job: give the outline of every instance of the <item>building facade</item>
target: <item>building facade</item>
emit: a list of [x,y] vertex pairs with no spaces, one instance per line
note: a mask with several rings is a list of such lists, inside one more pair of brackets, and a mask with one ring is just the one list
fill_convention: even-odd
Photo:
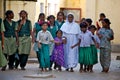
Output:
[[[120,0],[36,0],[36,2],[31,0],[32,1],[26,0],[28,1],[24,0],[21,1],[17,0],[6,0],[6,10],[8,10],[9,9],[14,11],[15,17],[14,19],[17,20],[19,19],[19,15],[18,15],[20,11],[24,9],[25,10],[28,12],[28,18],[32,21],[32,25],[33,24],[37,21],[39,13],[43,12],[44,14],[45,12],[46,16],[51,15],[51,14],[56,16],[57,12],[61,10],[65,10],[69,12],[71,11],[76,14],[75,15],[78,22],[81,18],[92,18],[93,22],[94,25],[99,18],[99,14],[101,13],[105,13],[107,18],[109,18],[111,22],[111,27],[113,30],[115,35],[115,39],[112,42],[113,47],[113,51],[120,51],[119,49],[120,47],[120,37],[119,39],[120,31],[120,27],[119,29],[120,23],[119,25],[120,21],[119,19],[120,17],[119,13],[120,13],[119,7],[120,3]],[[0,6],[0,17],[4,18],[4,10],[3,8],[4,0],[0,0],[1,1]],[[79,10],[81,11],[78,11]]]

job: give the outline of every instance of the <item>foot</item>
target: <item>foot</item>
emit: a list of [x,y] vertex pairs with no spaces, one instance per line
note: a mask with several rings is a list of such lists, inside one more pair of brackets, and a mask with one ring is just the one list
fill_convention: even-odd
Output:
[[83,71],[83,69],[80,69],[79,72],[82,73]]
[[49,68],[49,71],[52,71],[52,68]]
[[13,70],[14,68],[13,67],[9,67],[9,70]]
[[2,67],[1,71],[5,71],[6,70],[6,66]]
[[27,70],[23,67],[21,67],[21,70]]
[[68,69],[65,70],[68,71],[69,71],[69,67]]
[[73,67],[72,69],[71,67],[70,72],[74,72]]

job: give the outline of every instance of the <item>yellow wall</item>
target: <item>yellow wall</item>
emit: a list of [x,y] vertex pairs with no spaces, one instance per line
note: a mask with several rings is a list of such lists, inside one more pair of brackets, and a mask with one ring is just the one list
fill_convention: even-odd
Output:
[[3,12],[4,11],[3,8],[3,0],[0,0],[0,18],[3,18],[4,17]]
[[29,18],[32,22],[32,24],[34,24],[35,18],[35,12],[36,14],[35,6],[35,2],[21,1],[7,1],[6,5],[7,7],[6,6],[7,10],[13,10],[15,17],[14,15],[14,19],[16,22],[19,18],[19,12],[22,10],[26,10],[28,13],[28,20]]
[[[111,27],[114,31],[115,35],[115,40],[111,42],[113,42],[113,44],[120,44],[120,40],[119,36],[120,32],[120,27],[119,29],[120,25],[120,19],[119,21],[120,15],[119,16],[120,10],[119,11],[120,0],[43,0],[38,0],[38,2],[34,2],[18,1],[10,1],[12,2],[7,1],[7,9],[12,9],[14,11],[15,15],[15,20],[18,20],[19,18],[18,13],[19,13],[21,9],[25,9],[29,14],[29,19],[32,20],[33,25],[35,21],[37,21],[39,13],[40,13],[40,4],[41,2],[46,3],[44,2],[47,1],[49,3],[53,3],[58,5],[58,10],[59,12],[59,8],[63,7],[66,8],[81,8],[82,10],[82,17],[88,18],[92,18],[94,22],[93,23],[95,24],[99,17],[99,14],[102,12],[106,14],[106,15],[110,20],[112,24],[111,23]],[[0,7],[0,11],[4,8]],[[48,5],[46,5],[47,7],[48,9]],[[0,12],[1,15],[3,13]],[[0,5],[2,5],[1,2]],[[45,5],[44,3],[44,8],[45,6]],[[1,16],[0,14],[0,18]]]
[[119,20],[120,16],[119,12],[120,13],[119,7],[120,5],[120,0],[97,0],[98,6],[97,4],[97,8],[96,11],[97,9],[96,13],[97,11],[96,15],[99,15],[99,13],[104,12],[106,14],[107,18],[109,18],[111,22],[111,28],[114,30],[115,38],[113,42],[115,44],[120,44],[120,18]]
[[71,8],[80,8],[80,0],[60,0],[60,7]]

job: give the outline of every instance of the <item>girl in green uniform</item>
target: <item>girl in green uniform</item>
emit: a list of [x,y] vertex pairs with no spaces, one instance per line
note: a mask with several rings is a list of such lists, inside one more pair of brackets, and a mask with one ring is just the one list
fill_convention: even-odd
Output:
[[[5,31],[3,23],[1,17],[0,19],[0,67],[5,67],[7,65],[7,61],[4,55],[3,54],[2,48],[3,50],[4,48],[4,31]],[[2,68],[2,70],[3,70],[3,69]],[[4,68],[4,70],[5,70],[5,69]]]
[[[18,35],[19,39],[18,37],[19,43],[19,48],[18,46],[19,54],[20,64],[21,70],[25,70],[26,62],[27,64],[28,57],[30,53],[31,47],[31,40],[30,35],[33,37],[32,35],[32,28],[31,21],[27,19],[27,15],[28,15],[26,11],[24,10],[22,10],[19,14],[21,19],[18,21]],[[33,39],[32,37],[32,41]]]
[[[9,64],[8,62],[9,68],[9,69],[13,69],[14,67],[15,54],[17,46],[16,45],[16,35],[17,37],[16,33],[17,27],[17,23],[11,19],[15,18],[14,17],[14,15],[13,11],[10,10],[6,11],[5,16],[6,14],[6,17],[3,22],[4,22],[5,32],[4,33],[5,39],[4,44],[4,48],[3,52],[5,55],[7,59],[7,55],[9,58],[8,57],[9,60]],[[5,70],[6,67],[1,68],[4,70]]]
[[64,22],[64,13],[62,12],[58,12],[57,15],[57,20],[55,21],[55,25],[56,25],[58,29],[60,29]]

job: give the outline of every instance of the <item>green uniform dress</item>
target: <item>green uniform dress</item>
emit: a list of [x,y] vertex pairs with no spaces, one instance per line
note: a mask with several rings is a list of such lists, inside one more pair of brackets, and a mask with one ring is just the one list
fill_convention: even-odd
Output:
[[3,22],[4,22],[5,31],[4,34],[5,38],[4,39],[4,48],[3,52],[7,58],[8,55],[9,59],[8,57],[9,61],[9,64],[8,62],[9,68],[9,69],[13,69],[14,68],[15,54],[17,48],[16,43],[16,37],[15,32],[17,29],[17,23],[14,21],[9,22],[6,18]]
[[[29,53],[30,55],[31,47],[31,40],[30,36],[32,28],[31,21],[30,20],[26,20],[26,23],[22,25],[22,26],[19,32],[18,31],[19,43],[19,48],[18,46],[20,60],[20,67],[23,69],[26,65],[28,58]],[[18,22],[18,26],[20,24],[21,20],[19,20]]]
[[4,47],[3,53],[8,55],[12,55],[15,54],[17,48],[16,45],[16,41],[15,30],[17,30],[17,23],[14,21],[10,22],[12,23],[8,22],[6,19],[2,22],[4,22],[5,29],[4,36],[5,36]]
[[0,17],[0,67],[3,67],[7,65],[7,61],[3,53],[1,43],[2,37],[1,32],[5,31],[4,26],[2,22],[2,19]]
[[55,22],[55,26],[56,24],[58,31],[60,29],[64,22],[65,21],[59,22],[57,19]]
[[[39,50],[37,41],[35,41],[34,45],[33,50],[36,52],[39,63],[40,63],[40,54],[38,52]],[[34,26],[35,30],[35,39],[37,36],[38,32],[42,30],[42,28],[38,22],[36,22]],[[39,66],[40,68],[40,65]]]

